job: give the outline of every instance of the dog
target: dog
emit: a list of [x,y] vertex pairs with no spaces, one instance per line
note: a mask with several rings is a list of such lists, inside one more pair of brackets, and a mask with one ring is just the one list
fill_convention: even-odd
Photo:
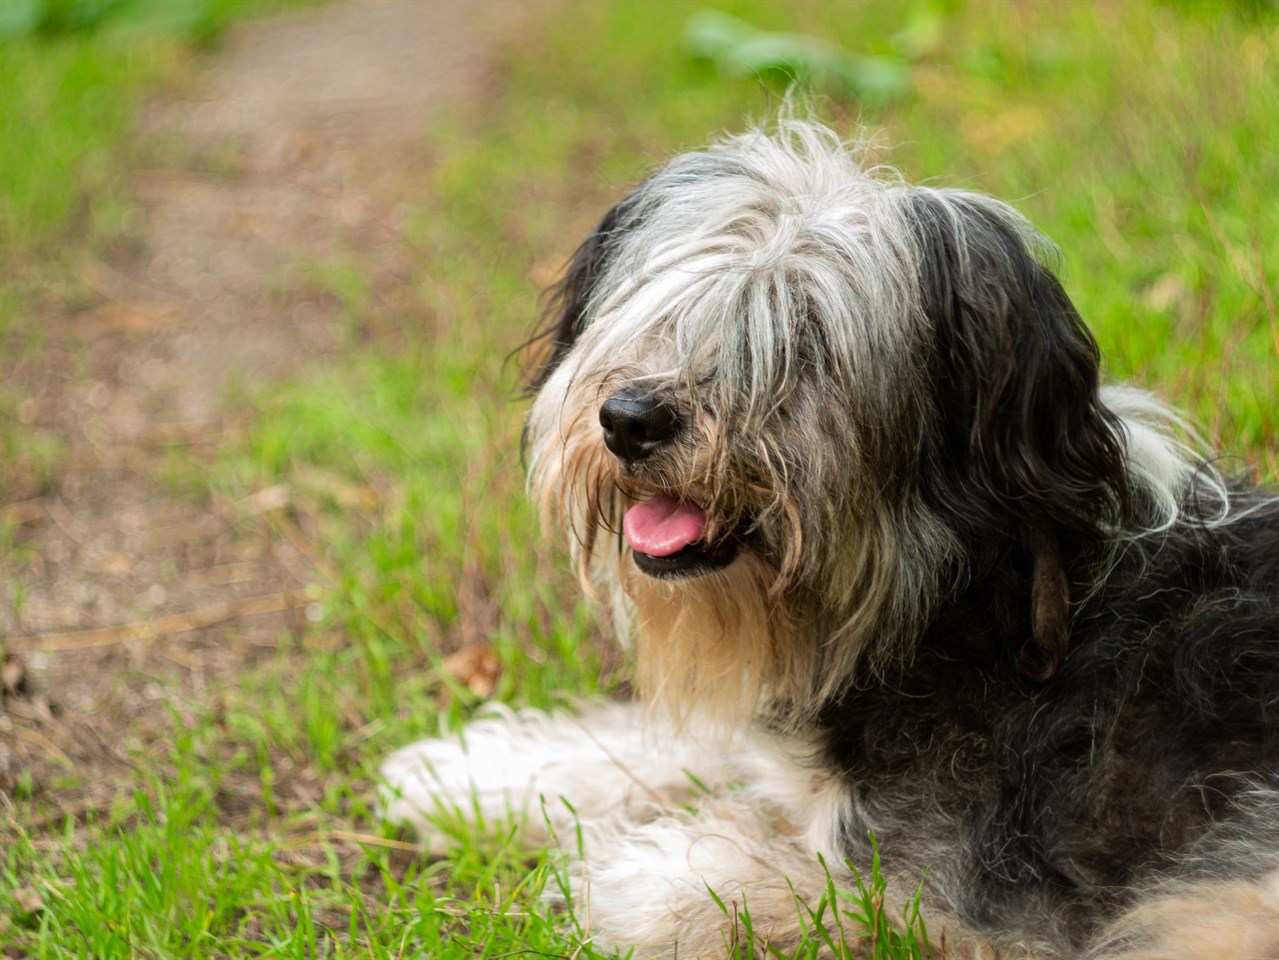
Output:
[[613,207],[577,251],[551,301],[525,440],[531,491],[550,527],[565,530],[582,583],[633,649],[639,700],[554,714],[495,707],[462,733],[405,747],[385,763],[384,815],[434,838],[440,809],[489,822],[514,815],[529,846],[558,842],[576,856],[570,892],[595,947],[634,948],[634,958],[717,957],[742,946],[739,909],[750,914],[753,942],[783,955],[803,939],[803,909],[880,857],[892,917],[917,901],[934,957],[1279,958],[1279,498],[1224,476],[1192,447],[1176,415],[1140,390],[1101,383],[1098,346],[1054,274],[1056,251],[1012,206],[978,193],[911,185],[816,120],[792,114],[673,160]]

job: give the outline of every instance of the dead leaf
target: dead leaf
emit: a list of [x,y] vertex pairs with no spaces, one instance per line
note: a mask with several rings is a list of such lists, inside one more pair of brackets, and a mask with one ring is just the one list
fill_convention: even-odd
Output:
[[0,523],[18,525],[32,523],[45,517],[47,513],[45,498],[41,497],[7,504],[0,508]]
[[459,682],[478,697],[485,698],[493,694],[501,670],[499,660],[490,644],[480,643],[462,649],[445,658],[442,665],[445,670]]
[[1177,276],[1170,274],[1165,274],[1152,283],[1145,292],[1143,299],[1148,307],[1153,311],[1160,312],[1180,306],[1188,301],[1191,294],[1185,283]]
[[372,509],[378,507],[382,501],[381,494],[370,485],[352,483],[337,473],[316,468],[300,470],[299,483],[314,493],[330,499],[338,506],[344,509]]
[[316,159],[329,148],[329,141],[315,131],[304,131],[295,132],[289,139],[284,148],[284,156],[287,163],[292,164],[297,164]]

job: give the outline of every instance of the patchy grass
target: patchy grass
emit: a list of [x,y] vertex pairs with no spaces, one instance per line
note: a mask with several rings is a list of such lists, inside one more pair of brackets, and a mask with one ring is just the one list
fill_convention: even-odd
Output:
[[19,362],[40,349],[47,333],[40,318],[69,310],[91,298],[77,270],[84,258],[129,234],[136,216],[123,191],[129,172],[140,160],[137,115],[148,94],[186,79],[194,49],[212,45],[234,19],[280,4],[271,0],[6,0],[0,6],[0,172],[0,261],[5,266],[0,286],[0,489],[5,500],[31,495],[48,481],[61,446],[56,437],[31,429],[21,403],[26,386]]
[[[60,812],[56,782],[16,788],[7,806],[11,839],[0,853],[0,936],[33,956],[503,957],[514,952],[592,958],[588,931],[552,921],[537,892],[561,880],[547,860],[457,825],[450,853],[430,862],[382,831],[369,810],[377,763],[389,750],[462,719],[486,697],[539,706],[624,685],[624,677],[555,552],[543,545],[521,490],[519,368],[505,357],[529,333],[543,286],[608,203],[667,155],[776,107],[776,92],[683,52],[679,9],[640,2],[589,3],[550,16],[507,57],[505,90],[485,110],[442,131],[403,238],[419,252],[410,308],[392,323],[381,314],[370,262],[314,264],[311,282],[342,302],[349,349],[345,362],[297,383],[243,394],[244,429],[220,450],[212,485],[240,504],[257,497],[265,534],[300,545],[318,572],[304,630],[175,711],[168,742],[120,742],[133,767],[110,808]],[[1272,299],[1279,271],[1279,154],[1272,149],[1279,113],[1279,25],[1234,5],[1132,5],[1016,4],[928,8],[944,27],[912,63],[909,91],[872,109],[831,99],[828,113],[851,132],[860,119],[910,177],[985,190],[1015,201],[1065,252],[1064,283],[1100,339],[1112,377],[1138,380],[1190,411],[1218,445],[1271,479],[1278,475],[1279,325]],[[34,168],[7,233],[31,257],[89,221],[110,224],[121,154],[106,146],[80,174],[73,164],[54,182]],[[913,21],[898,5],[716,4],[756,27],[825,37],[857,55],[881,55]],[[101,75],[96,39],[75,54]],[[815,927],[804,957],[839,933]],[[158,54],[145,78],[162,77],[171,54]],[[57,157],[77,156],[62,132]],[[46,196],[64,188],[82,200]]]
[[270,0],[9,0],[0,11],[0,124],[0,258],[6,265],[5,288],[15,288],[15,267],[30,270],[108,241],[120,233],[131,214],[120,188],[136,155],[136,115],[145,95],[180,78],[194,48],[212,44],[235,18],[281,5]]
[[55,40],[0,37],[0,167],[0,260],[6,267],[0,290],[0,369],[6,376],[0,387],[0,489],[7,499],[31,495],[45,483],[56,459],[58,444],[55,437],[29,429],[21,402],[25,389],[20,377],[9,376],[19,359],[38,349],[44,338],[43,324],[32,320],[47,302],[74,298],[77,286],[70,263],[78,252],[96,247],[122,229],[129,213],[118,192],[130,150],[128,138],[141,97],[165,78],[172,78],[180,57],[180,44],[159,42],[150,34],[131,38],[71,36]]

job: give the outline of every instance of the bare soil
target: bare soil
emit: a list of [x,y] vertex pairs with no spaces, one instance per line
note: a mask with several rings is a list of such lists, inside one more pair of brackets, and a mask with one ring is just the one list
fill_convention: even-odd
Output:
[[137,228],[106,255],[77,268],[91,300],[44,315],[45,345],[14,377],[25,386],[22,419],[59,437],[65,446],[52,482],[6,494],[2,517],[18,527],[18,549],[0,561],[0,652],[9,651],[0,685],[0,793],[10,792],[22,777],[34,789],[69,771],[83,786],[54,800],[64,813],[95,807],[110,795],[112,777],[128,768],[125,744],[161,734],[172,708],[199,701],[208,685],[267,655],[305,618],[308,585],[316,578],[307,553],[265,520],[281,493],[270,488],[233,503],[193,481],[249,415],[226,402],[228,388],[294,375],[330,359],[339,348],[339,304],[307,278],[313,264],[336,259],[358,265],[391,319],[409,303],[404,285],[412,251],[400,238],[400,197],[423,173],[433,149],[429,125],[438,112],[476,106],[493,85],[492,52],[531,12],[522,4],[443,0],[363,0],[245,25],[232,34],[182,97],[152,105],[138,131],[155,163],[135,172],[132,193],[140,212]]

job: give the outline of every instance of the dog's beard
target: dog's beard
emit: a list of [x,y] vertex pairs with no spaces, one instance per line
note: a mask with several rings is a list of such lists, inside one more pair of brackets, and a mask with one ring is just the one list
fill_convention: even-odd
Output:
[[738,727],[754,713],[762,694],[771,699],[787,681],[787,618],[783,605],[768,588],[775,572],[755,555],[744,554],[727,567],[692,579],[664,580],[642,573],[628,556],[619,557],[617,577],[634,608],[637,682],[641,695],[682,725],[693,717]]
[[896,567],[898,558],[884,554],[885,538],[864,537],[845,545],[847,568],[880,573],[849,587],[850,605],[836,611],[825,606],[822,596],[804,581],[785,579],[768,556],[745,547],[730,566],[688,579],[658,579],[642,571],[626,549],[611,552],[608,578],[619,586],[628,603],[629,631],[634,638],[637,684],[641,695],[681,725],[694,717],[702,727],[709,721],[732,729],[757,716],[780,729],[810,722],[813,710],[843,688],[859,669],[883,669],[898,655],[900,645],[889,643],[877,650],[873,640],[892,630],[896,584],[887,573]]
[[[529,485],[539,504],[544,526],[568,530],[579,577],[587,596],[610,607],[621,639],[635,644],[637,689],[646,700],[681,724],[693,716],[737,727],[752,715],[762,696],[774,697],[779,686],[788,686],[788,618],[782,600],[784,558],[770,556],[760,536],[746,548],[735,539],[751,526],[751,503],[764,510],[771,496],[757,484],[728,489],[723,478],[737,475],[724,465],[726,451],[723,436],[704,420],[688,426],[683,458],[662,455],[639,467],[622,465],[602,444],[596,416],[597,394],[608,396],[607,386],[594,390],[577,389],[554,431],[535,435]],[[723,561],[663,575],[642,570],[622,532],[627,511],[656,497],[684,500],[706,516],[698,547]]]

